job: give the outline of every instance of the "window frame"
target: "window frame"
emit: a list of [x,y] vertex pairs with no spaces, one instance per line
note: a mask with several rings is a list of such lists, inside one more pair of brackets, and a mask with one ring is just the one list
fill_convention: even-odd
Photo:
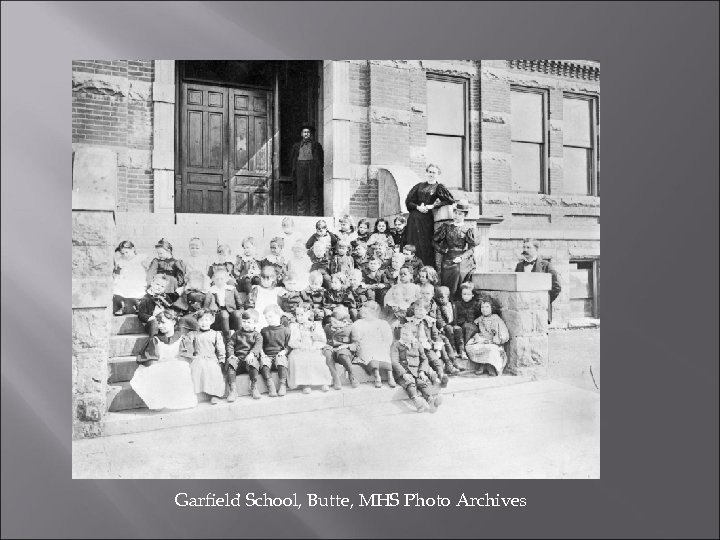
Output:
[[[549,101],[550,93],[548,88],[517,85],[514,84],[510,86],[511,97],[513,92],[535,93],[541,95],[543,107],[542,116],[542,128],[543,138],[541,156],[540,186],[538,191],[511,189],[511,191],[523,193],[551,194],[550,178],[549,173],[549,143],[550,139],[549,128],[549,123],[550,105]],[[512,128],[511,126],[510,143],[516,142],[530,144],[539,144],[534,141],[515,140],[512,136]],[[512,120],[512,107],[511,105],[510,115]]]
[[[568,264],[588,263],[591,265],[590,272],[590,276],[592,280],[592,318],[599,319],[600,315],[600,257],[581,257],[577,258],[571,258]],[[570,304],[573,300],[568,290],[568,303]]]
[[[470,151],[469,147],[470,143],[470,78],[461,76],[452,76],[434,72],[426,71],[426,83],[430,80],[449,82],[463,85],[463,107],[464,123],[463,121],[464,133],[462,136],[463,141],[461,146],[462,150],[462,170],[463,176],[460,187],[449,186],[448,189],[458,189],[469,192],[472,191],[472,183],[470,175],[470,165],[469,161]],[[426,129],[426,136],[435,136],[453,138],[458,138],[461,136],[432,132],[429,131],[429,120]],[[428,109],[427,114],[429,119],[430,112]]]
[[[592,93],[563,92],[562,98],[564,109],[565,99],[577,99],[590,102],[591,106],[590,132],[591,150],[591,160],[590,158],[591,171],[588,188],[588,193],[576,195],[600,197],[599,176],[599,95]],[[563,136],[563,156],[565,147],[587,149],[587,147],[568,144],[567,145]]]

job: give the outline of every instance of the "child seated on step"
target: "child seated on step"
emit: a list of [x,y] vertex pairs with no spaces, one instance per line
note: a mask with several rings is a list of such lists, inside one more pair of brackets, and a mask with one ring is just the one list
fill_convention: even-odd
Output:
[[340,218],[339,223],[339,229],[337,234],[338,240],[344,240],[347,244],[350,247],[357,238],[357,234],[355,231],[354,223],[352,218],[349,214],[345,214]]
[[261,265],[257,255],[256,240],[252,237],[247,237],[242,240],[242,244],[243,254],[237,256],[235,265],[234,276],[237,282],[238,291],[242,293],[249,294],[252,286],[260,283],[259,275],[261,271]]
[[312,271],[309,276],[309,284],[301,293],[304,304],[312,311],[316,321],[322,321],[326,315],[325,310],[325,296],[326,290],[323,286],[323,275],[318,271]]
[[282,219],[281,226],[281,232],[275,237],[281,240],[281,245],[282,253],[286,260],[290,259],[292,255],[292,251],[296,243],[300,243],[303,247],[304,252],[304,242],[297,231],[295,230],[295,226],[293,218],[289,216],[287,216]]
[[375,294],[376,300],[381,306],[384,305],[384,298],[386,293],[390,287],[390,280],[385,271],[381,269],[381,260],[373,257],[369,261],[363,279],[367,287],[373,290]]
[[[278,305],[272,304],[264,308],[263,315],[267,323],[265,327],[260,330],[263,341],[263,351],[261,357],[261,362],[263,366],[267,366],[273,371],[277,371],[279,380],[277,391],[277,395],[281,397],[286,395],[287,389],[289,344],[290,332],[289,327],[282,325],[281,320],[283,313]],[[273,393],[269,393],[271,397],[274,397]],[[269,386],[269,392],[273,387]]]
[[344,305],[340,305],[334,308],[329,320],[323,327],[326,335],[327,345],[323,352],[325,356],[327,365],[331,373],[334,389],[339,390],[342,388],[342,383],[335,364],[339,364],[345,368],[345,372],[353,388],[356,388],[359,384],[352,372],[352,361],[356,347],[352,342],[351,335],[352,323],[348,309]]
[[[398,283],[399,273],[400,269],[405,265],[405,255],[402,253],[394,253],[391,258],[391,262],[390,266],[386,269],[386,273],[389,279],[390,285],[395,285]],[[411,272],[411,282],[413,276]]]
[[322,283],[324,288],[329,288],[330,274],[330,264],[332,257],[332,248],[330,248],[330,244],[323,241],[318,240],[312,246],[308,253],[312,262],[310,270],[321,274],[322,278]]
[[323,351],[326,346],[326,337],[320,322],[315,321],[312,312],[300,308],[295,314],[296,322],[290,324],[290,336],[288,344],[291,351],[288,357],[288,386],[292,389],[300,387],[304,394],[311,393],[311,386],[319,386],[323,392],[327,392],[332,379]]
[[304,287],[308,282],[312,264],[310,257],[309,257],[302,241],[297,241],[292,247],[290,251],[291,255],[287,262],[287,274],[292,274],[296,282],[300,284]]
[[390,354],[390,350],[393,339],[392,330],[388,322],[380,318],[380,306],[372,301],[365,304],[360,311],[360,318],[353,323],[351,329],[351,340],[354,345],[356,354],[354,362],[363,367],[367,374],[373,376],[375,387],[379,389],[382,385],[380,370],[388,371],[388,383],[389,387],[395,387],[395,382],[391,372],[392,368]]
[[398,283],[390,288],[384,299],[387,316],[401,324],[405,323],[407,311],[411,304],[418,299],[420,290],[418,285],[412,283],[412,271],[406,267],[401,267],[398,273]]
[[420,269],[421,270],[424,265],[421,259],[416,256],[416,247],[411,244],[403,245],[402,252],[405,256],[405,260],[404,264],[410,267],[413,271],[413,281],[418,282]]
[[336,273],[344,273],[348,279],[350,273],[354,268],[354,259],[349,253],[350,247],[350,243],[342,237],[336,244],[335,253],[330,260],[329,269],[331,276]]
[[439,280],[437,272],[434,267],[430,266],[424,266],[419,269],[417,279],[417,284],[421,286],[427,283],[431,284],[437,288]]
[[149,265],[147,277],[149,283],[156,274],[163,274],[167,276],[167,287],[166,292],[173,293],[184,286],[185,280],[186,268],[184,262],[173,257],[173,248],[170,242],[163,238],[159,240],[155,246],[156,252],[156,256]]
[[[268,265],[263,268],[260,275],[260,284],[252,286],[250,294],[248,298],[248,306],[256,309],[259,313],[263,313],[268,306],[272,305],[279,306],[280,297],[286,294],[286,290],[283,287],[277,286],[277,275],[274,266]],[[263,314],[259,316],[258,328],[262,328],[268,324]]]
[[229,339],[231,330],[238,330],[241,325],[241,316],[242,312],[245,308],[245,304],[241,295],[233,285],[229,284],[229,272],[223,267],[217,267],[214,272],[212,280],[212,285],[209,292],[210,298],[208,309],[213,313],[215,318],[213,328],[222,332],[224,338]]
[[277,392],[273,380],[270,375],[270,362],[263,363],[263,339],[261,333],[256,329],[259,313],[254,309],[248,309],[242,313],[242,327],[231,336],[226,346],[226,375],[230,388],[227,401],[232,403],[237,397],[236,375],[248,373],[250,381],[250,394],[253,399],[260,399],[261,395],[257,383],[258,372],[260,373],[267,387],[270,397],[277,397]]
[[403,252],[406,241],[406,229],[407,219],[403,216],[396,216],[393,221],[394,227],[389,231],[392,237],[396,252]]
[[147,264],[145,257],[137,254],[134,244],[129,241],[124,241],[119,244],[114,253],[113,286],[113,315],[133,314],[137,312],[137,308],[141,298],[145,295],[147,284],[146,280]]
[[206,276],[201,272],[193,270],[187,273],[186,278],[186,285],[182,293],[177,300],[173,303],[173,307],[179,311],[182,315],[179,320],[177,325],[180,330],[185,333],[198,329],[197,324],[197,318],[193,315],[201,309],[210,309],[212,301],[212,295],[208,292],[204,292],[203,288]]
[[356,307],[359,317],[359,310],[367,303],[371,301],[375,301],[375,292],[366,285],[363,280],[363,275],[361,269],[355,268],[350,275],[349,289],[352,293],[356,302]]
[[446,337],[455,355],[456,359],[464,355],[466,358],[464,343],[464,335],[463,328],[457,324],[457,320],[455,314],[455,308],[453,304],[450,300],[450,291],[448,287],[444,286],[435,288],[435,298],[437,305],[436,313],[437,317],[436,322],[438,330]]
[[410,327],[401,327],[399,340],[393,342],[391,349],[392,375],[397,383],[401,385],[416,407],[417,412],[422,412],[429,408],[431,412],[435,412],[442,402],[442,397],[438,394],[434,396],[430,391],[431,385],[426,373],[431,371],[423,348],[419,341],[417,336]]
[[368,250],[366,242],[356,242],[353,253],[354,268],[359,269],[363,272],[367,270],[367,266],[370,259],[368,255]]
[[390,233],[388,223],[384,218],[379,218],[375,223],[374,231],[367,241],[367,244],[370,251],[370,255],[380,258],[384,261],[389,261],[389,259],[392,255],[394,246],[394,242]]
[[271,266],[275,269],[277,282],[281,284],[287,271],[287,261],[282,252],[282,239],[278,237],[275,237],[270,240],[269,247],[269,251],[261,262],[261,269],[267,266]]
[[215,271],[220,268],[226,268],[228,275],[227,283],[235,287],[237,284],[234,276],[235,274],[235,265],[233,262],[232,247],[228,244],[221,244],[217,246],[216,253],[216,258],[214,262],[212,262],[207,271],[208,277],[212,280]]
[[506,325],[499,315],[493,312],[493,300],[488,297],[483,297],[479,300],[481,315],[474,321],[478,328],[478,332],[471,337],[465,347],[470,361],[478,365],[475,374],[479,376],[486,372],[491,376],[501,375],[507,363],[507,357],[503,345],[509,341],[509,332]]
[[427,373],[434,385],[438,379],[442,388],[446,387],[448,383],[448,376],[445,372],[444,366],[439,354],[442,349],[443,343],[439,340],[439,336],[435,325],[435,321],[427,318],[427,304],[422,300],[416,300],[411,306],[407,313],[407,322],[402,326],[413,330],[423,348],[429,364],[432,371]]
[[187,273],[194,272],[200,272],[204,277],[203,284],[201,290],[207,292],[211,284],[210,277],[207,275],[209,271],[210,267],[213,263],[210,257],[206,256],[203,252],[204,245],[202,241],[199,237],[194,237],[189,240],[188,249],[189,256],[183,260],[185,264]]
[[184,350],[180,353],[192,360],[190,366],[195,392],[208,394],[211,398],[211,404],[217,404],[225,394],[225,379],[223,375],[221,366],[225,364],[226,351],[222,333],[211,328],[215,321],[215,315],[209,310],[201,310],[196,313],[198,321],[198,330],[190,332],[186,336]]
[[158,332],[158,324],[156,318],[157,315],[167,310],[175,310],[173,305],[178,295],[166,292],[168,287],[168,277],[163,274],[156,274],[152,279],[146,293],[140,301],[138,305],[137,315],[140,321],[144,326],[150,338],[154,337]]
[[473,289],[474,287],[471,282],[461,283],[460,294],[461,298],[454,303],[456,321],[456,325],[462,328],[462,353],[464,358],[468,358],[465,352],[465,345],[478,330],[475,320],[481,315],[480,306],[475,298]]
[[438,328],[439,312],[439,307],[435,301],[435,289],[429,282],[420,287],[419,298],[427,305],[427,319],[431,327],[432,333],[432,339],[436,342],[441,340],[442,346],[438,351],[445,368],[445,372],[449,375],[456,375],[460,370],[456,363],[457,359],[457,355],[449,340],[444,333]]
[[304,303],[302,295],[302,291],[303,287],[292,272],[286,274],[283,287],[284,293],[279,296],[278,301],[278,305],[284,314],[281,321],[287,326],[289,323],[294,321],[294,313],[298,307],[303,307]]
[[345,306],[354,321],[357,317],[356,301],[352,292],[347,285],[347,274],[338,272],[331,276],[330,284],[330,288],[325,291],[325,297],[323,302],[323,306],[325,314],[323,321],[325,323],[331,315],[333,310],[340,305]]
[[359,243],[363,243],[367,244],[370,237],[370,223],[368,219],[363,218],[358,221],[356,233],[357,233],[357,237],[354,241],[353,247],[356,248]]
[[164,310],[156,315],[158,334],[149,339],[137,359],[139,364],[130,381],[130,386],[151,410],[191,408],[197,406],[197,397],[195,393],[189,362],[181,356],[181,347],[185,336],[175,328],[176,316],[172,310]]

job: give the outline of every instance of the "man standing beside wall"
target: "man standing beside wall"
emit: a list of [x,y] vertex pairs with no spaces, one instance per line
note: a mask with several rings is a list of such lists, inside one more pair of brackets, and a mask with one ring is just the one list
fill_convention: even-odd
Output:
[[552,322],[552,303],[559,296],[561,289],[559,275],[552,265],[550,261],[537,256],[540,244],[536,239],[525,239],[523,242],[522,260],[517,264],[515,272],[543,272],[551,274],[551,278],[550,303],[548,309],[548,322]]
[[320,187],[323,177],[324,155],[322,146],[317,142],[312,140],[314,129],[313,125],[306,124],[301,127],[301,141],[293,145],[291,157],[292,167],[292,177],[295,184],[297,208],[298,215],[320,215]]

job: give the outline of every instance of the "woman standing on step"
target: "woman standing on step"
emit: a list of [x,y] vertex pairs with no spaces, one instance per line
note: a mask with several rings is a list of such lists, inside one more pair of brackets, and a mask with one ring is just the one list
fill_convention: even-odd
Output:
[[159,313],[156,318],[159,330],[159,334],[149,339],[137,360],[139,365],[130,382],[132,388],[151,410],[191,408],[197,406],[197,398],[194,389],[189,363],[179,355],[183,338],[182,332],[175,330],[176,315],[173,311],[167,310]]
[[425,265],[435,266],[435,254],[433,246],[434,222],[433,210],[440,207],[454,202],[453,196],[445,186],[437,181],[440,171],[438,166],[431,163],[426,167],[427,180],[417,184],[411,189],[406,198],[406,206],[409,213],[406,230],[406,243],[416,246],[416,255],[422,260]]
[[441,224],[434,236],[433,245],[437,253],[442,256],[440,279],[442,285],[448,287],[451,299],[458,300],[460,293],[460,285],[469,279],[471,273],[475,268],[474,249],[477,244],[474,226],[465,225],[465,218],[469,210],[469,204],[463,201],[458,201],[453,209],[453,221]]

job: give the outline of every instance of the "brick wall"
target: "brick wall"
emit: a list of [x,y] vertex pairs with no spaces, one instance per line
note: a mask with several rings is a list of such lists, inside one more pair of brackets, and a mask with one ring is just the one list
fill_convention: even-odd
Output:
[[151,166],[153,106],[151,92],[154,71],[152,61],[136,60],[112,60],[73,61],[72,128],[72,140],[74,148],[81,146],[97,146],[110,147],[118,153],[117,211],[151,212],[153,207],[153,174]]

